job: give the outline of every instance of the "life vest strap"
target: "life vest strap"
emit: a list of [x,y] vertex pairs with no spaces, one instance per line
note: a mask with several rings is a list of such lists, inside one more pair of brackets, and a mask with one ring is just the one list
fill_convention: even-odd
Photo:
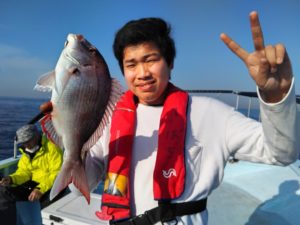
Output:
[[146,213],[131,218],[124,221],[125,220],[119,221],[110,221],[110,225],[152,225],[157,223],[158,222],[162,222],[162,223],[175,220],[177,216],[181,216],[190,215],[202,212],[202,211],[206,210],[207,200],[207,198],[196,201],[187,202],[179,203],[172,203],[168,202],[164,203],[160,203],[158,207],[157,207],[144,212]]

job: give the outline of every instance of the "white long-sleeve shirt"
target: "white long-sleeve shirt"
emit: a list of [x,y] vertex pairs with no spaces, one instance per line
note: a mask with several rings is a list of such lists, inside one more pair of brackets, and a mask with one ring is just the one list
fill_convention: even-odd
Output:
[[[296,160],[298,155],[299,145],[296,136],[299,125],[297,117],[297,108],[295,100],[294,85],[286,97],[280,102],[273,104],[264,103],[260,97],[261,123],[246,117],[227,105],[213,98],[194,96],[190,96],[188,105],[187,118],[187,128],[185,146],[186,178],[185,189],[182,195],[172,202],[184,202],[193,201],[205,198],[221,183],[226,163],[229,157],[233,155],[237,159],[271,164],[286,165]],[[162,107],[138,105],[137,109],[137,118],[136,133],[133,148],[133,156],[131,166],[131,205],[134,214],[138,215],[159,205],[153,198],[153,174],[156,158],[159,123]],[[109,125],[100,140],[91,150],[88,156],[87,171],[93,171],[93,173],[87,172],[90,183],[105,172],[106,162],[108,153],[109,133]],[[205,211],[194,215],[178,218],[178,224],[192,224],[207,225],[208,213]],[[99,168],[99,161],[102,166]]]

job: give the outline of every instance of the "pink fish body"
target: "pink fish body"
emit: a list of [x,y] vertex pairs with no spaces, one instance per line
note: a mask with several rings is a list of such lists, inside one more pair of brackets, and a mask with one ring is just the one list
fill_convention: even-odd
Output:
[[121,94],[121,87],[117,81],[111,78],[108,67],[104,59],[97,49],[93,46],[81,35],[69,34],[63,50],[58,60],[55,70],[42,76],[37,82],[35,89],[44,91],[51,90],[52,92],[51,100],[53,108],[51,115],[51,121],[55,129],[45,128],[45,132],[59,145],[64,149],[64,161],[61,170],[56,179],[50,194],[50,199],[52,199],[69,184],[72,182],[90,203],[90,192],[83,164],[85,152],[93,145],[102,134],[102,130],[106,124],[116,102]]

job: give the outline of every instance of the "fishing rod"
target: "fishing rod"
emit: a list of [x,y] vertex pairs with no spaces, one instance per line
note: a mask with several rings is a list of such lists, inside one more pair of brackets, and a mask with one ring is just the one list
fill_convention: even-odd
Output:
[[35,123],[45,116],[46,114],[51,112],[53,108],[52,105],[53,104],[49,101],[45,103],[43,103],[40,107],[40,112],[31,119],[27,124],[33,124]]

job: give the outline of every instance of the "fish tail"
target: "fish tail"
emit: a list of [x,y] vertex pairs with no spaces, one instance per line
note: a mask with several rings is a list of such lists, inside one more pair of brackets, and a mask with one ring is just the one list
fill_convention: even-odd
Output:
[[57,176],[54,183],[50,193],[50,201],[54,198],[71,183],[73,183],[78,190],[83,194],[89,205],[90,203],[90,194],[89,190],[86,176],[84,168],[82,163],[79,164],[78,162],[74,163],[75,162],[64,162],[62,166],[61,170]]

